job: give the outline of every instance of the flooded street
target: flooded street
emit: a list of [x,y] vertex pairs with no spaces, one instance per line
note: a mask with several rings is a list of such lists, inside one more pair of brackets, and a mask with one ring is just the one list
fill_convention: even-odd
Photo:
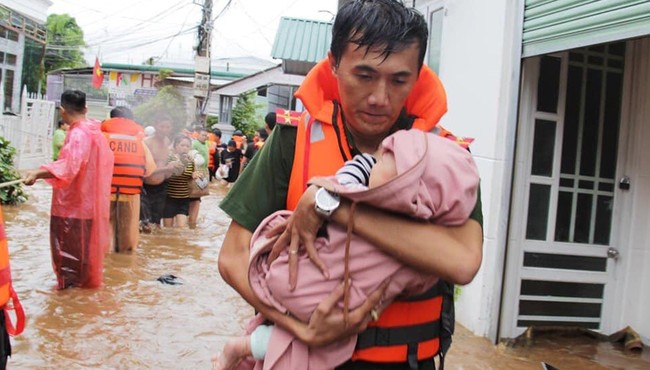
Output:
[[[245,320],[253,314],[252,309],[220,278],[217,267],[218,251],[230,219],[218,208],[218,203],[225,193],[225,189],[213,183],[213,195],[203,198],[199,227],[195,230],[164,230],[158,234],[142,235],[140,247],[134,255],[109,254],[105,261],[104,287],[97,290],[71,289],[55,292],[55,277],[51,267],[49,243],[49,216],[51,188],[40,180],[31,188],[26,188],[31,197],[28,202],[18,207],[4,206],[6,232],[9,244],[14,285],[24,307],[27,319],[25,333],[12,339],[14,354],[8,363],[11,369],[50,369],[55,368],[78,369],[164,369],[177,368],[188,369],[209,368],[211,354],[216,354],[229,336],[239,333]],[[166,285],[155,280],[164,274],[174,274],[183,285]]]
[[[217,184],[211,184],[212,194],[203,198],[199,227],[195,230],[164,230],[156,234],[141,236],[141,243],[135,255],[109,255],[105,261],[104,287],[97,290],[70,289],[55,292],[55,277],[52,271],[49,244],[49,216],[51,188],[40,180],[32,187],[26,189],[30,196],[29,202],[17,207],[3,206],[6,232],[9,243],[14,286],[25,309],[27,320],[24,333],[12,339],[14,356],[9,360],[9,369],[209,369],[211,355],[217,353],[229,337],[240,333],[244,324],[254,311],[220,278],[217,268],[218,252],[230,219],[217,207],[227,190]],[[641,354],[625,354],[615,345],[577,339],[541,340],[533,347],[507,348],[503,345],[495,346],[486,339],[475,336],[459,326],[446,365],[446,369],[541,369],[540,362],[545,361],[560,369],[650,369],[650,357],[647,350]],[[156,280],[160,275],[172,274],[178,277],[183,285],[166,285]]]

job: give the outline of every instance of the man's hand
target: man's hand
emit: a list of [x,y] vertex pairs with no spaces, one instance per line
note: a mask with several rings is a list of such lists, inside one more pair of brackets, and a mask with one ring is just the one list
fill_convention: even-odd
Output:
[[316,212],[314,206],[314,198],[318,187],[312,185],[305,191],[297,205],[295,210],[286,223],[274,227],[269,233],[269,237],[281,234],[274,244],[268,259],[269,264],[277,258],[284,249],[288,247],[289,261],[289,279],[290,289],[294,290],[297,284],[298,254],[300,246],[303,245],[310,259],[323,273],[326,278],[329,278],[329,273],[325,264],[319,257],[314,245],[317,233],[324,220]]
[[371,313],[380,303],[382,297],[389,282],[389,277],[374,291],[370,294],[365,302],[357,308],[349,312],[349,318],[347,326],[344,320],[344,315],[342,310],[336,307],[337,303],[343,299],[344,293],[344,283],[339,284],[335,290],[325,299],[321,302],[313,313],[308,324],[304,326],[296,333],[299,339],[310,346],[318,347],[327,345],[337,341],[359,333],[366,329],[369,322],[373,320],[373,316]]
[[38,178],[37,173],[37,171],[28,171],[24,177],[23,183],[26,185],[30,186],[34,184]]
[[169,171],[170,176],[173,175],[178,175],[182,174],[185,168],[185,164],[183,164],[183,162],[179,160],[173,160],[175,161],[171,161],[167,164],[167,168]]
[[48,170],[44,169],[38,169],[36,170],[30,171],[26,173],[25,177],[23,179],[23,183],[26,185],[32,185],[39,179],[47,179],[55,177]]

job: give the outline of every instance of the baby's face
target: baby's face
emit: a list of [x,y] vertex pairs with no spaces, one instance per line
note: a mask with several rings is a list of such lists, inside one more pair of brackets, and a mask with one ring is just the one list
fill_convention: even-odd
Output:
[[386,150],[382,147],[381,147],[378,155],[374,155],[378,162],[373,167],[370,173],[369,182],[369,188],[373,188],[381,185],[396,177],[397,174],[395,158],[393,152]]

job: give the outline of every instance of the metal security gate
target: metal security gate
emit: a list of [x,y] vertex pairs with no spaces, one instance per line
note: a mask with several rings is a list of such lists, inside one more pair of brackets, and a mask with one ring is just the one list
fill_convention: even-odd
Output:
[[650,1],[646,0],[525,0],[523,35],[523,56],[527,57],[596,44],[610,42],[650,34]]
[[17,154],[14,165],[16,169],[21,170],[37,169],[40,165],[51,161],[51,139],[54,129],[55,103],[51,101],[44,100],[44,97],[36,94],[30,94],[23,92],[21,99],[21,110],[19,116],[0,116],[0,135],[10,141],[12,145],[16,148]]
[[514,337],[530,325],[576,326],[601,330],[610,308],[619,245],[611,245],[617,225],[616,193],[619,187],[617,168],[619,147],[623,141],[619,139],[625,44],[620,42],[574,50],[560,54],[526,59],[524,66],[512,212],[501,331],[501,337]]

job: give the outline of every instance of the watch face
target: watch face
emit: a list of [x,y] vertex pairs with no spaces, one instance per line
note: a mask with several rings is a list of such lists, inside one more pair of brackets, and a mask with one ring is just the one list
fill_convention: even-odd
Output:
[[340,203],[340,200],[338,196],[331,193],[323,188],[322,188],[317,191],[316,196],[316,204],[321,210],[326,211],[332,211],[338,207]]

